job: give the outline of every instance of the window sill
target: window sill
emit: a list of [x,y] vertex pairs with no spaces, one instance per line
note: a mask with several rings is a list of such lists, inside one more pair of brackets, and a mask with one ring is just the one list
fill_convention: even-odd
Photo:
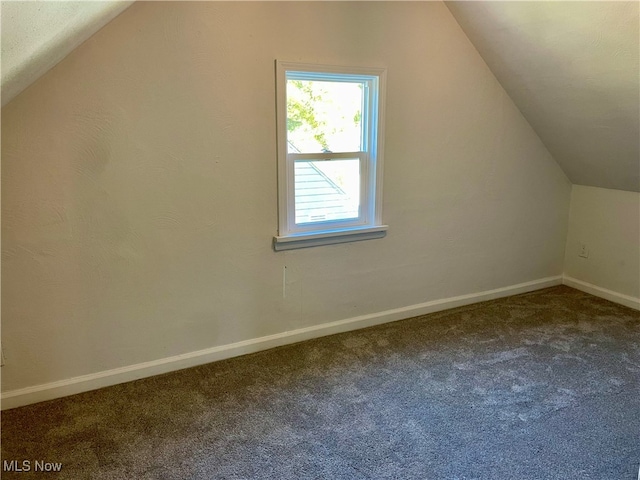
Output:
[[312,233],[308,233],[285,236],[275,236],[273,240],[274,251],[279,251],[303,248],[326,245],[358,241],[381,238],[385,236],[389,225],[379,225],[373,226],[346,229],[342,230],[331,230]]

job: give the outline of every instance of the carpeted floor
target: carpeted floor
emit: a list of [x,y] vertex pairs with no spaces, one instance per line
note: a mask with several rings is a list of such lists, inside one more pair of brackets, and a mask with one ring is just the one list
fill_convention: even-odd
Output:
[[[453,479],[512,480],[559,479],[636,480],[640,463],[640,312],[561,286],[527,294],[473,305],[349,333],[336,335],[1,413],[2,460],[31,460],[30,473],[3,472],[2,478],[117,479]],[[34,460],[63,463],[61,473],[35,474]]]

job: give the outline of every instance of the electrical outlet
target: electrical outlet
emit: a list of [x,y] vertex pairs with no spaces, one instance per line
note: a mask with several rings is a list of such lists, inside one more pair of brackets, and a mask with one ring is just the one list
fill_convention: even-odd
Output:
[[589,252],[587,247],[586,244],[582,243],[579,244],[579,249],[578,256],[584,258],[588,258],[589,256]]

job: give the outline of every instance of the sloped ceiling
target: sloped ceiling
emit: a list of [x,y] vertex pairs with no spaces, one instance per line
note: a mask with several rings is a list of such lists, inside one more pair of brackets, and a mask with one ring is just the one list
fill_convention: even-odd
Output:
[[[543,1],[523,2],[495,1],[449,1],[447,6],[493,72],[573,183],[640,192],[640,160],[639,5],[638,1],[620,2]],[[2,106],[9,101],[132,3],[132,1],[3,1],[1,5],[2,29]]]
[[624,2],[563,2],[451,1],[447,6],[489,67],[574,184],[640,192],[640,124],[639,5],[638,1]]
[[1,28],[1,73],[2,107],[8,102],[116,16],[133,3],[133,1],[1,1],[0,6]]

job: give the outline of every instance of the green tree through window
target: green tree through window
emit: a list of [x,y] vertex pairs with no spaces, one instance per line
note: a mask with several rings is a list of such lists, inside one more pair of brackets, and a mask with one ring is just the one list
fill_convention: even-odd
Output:
[[360,149],[361,140],[362,100],[362,83],[310,81],[289,79],[287,83],[287,121],[288,141],[293,148],[298,151],[307,151],[311,149],[325,152],[334,151],[356,151]]

